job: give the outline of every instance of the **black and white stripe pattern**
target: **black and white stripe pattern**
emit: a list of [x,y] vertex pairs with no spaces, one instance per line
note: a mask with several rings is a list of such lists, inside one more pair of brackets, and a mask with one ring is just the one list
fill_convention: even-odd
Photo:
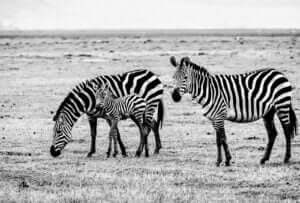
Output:
[[216,131],[217,135],[218,156],[217,165],[221,164],[221,146],[225,147],[226,163],[229,166],[231,157],[226,141],[224,126],[224,120],[228,120],[236,122],[251,122],[263,118],[268,132],[269,140],[265,154],[261,162],[262,163],[269,159],[273,144],[277,133],[274,124],[274,115],[277,114],[281,122],[284,129],[287,144],[286,149],[285,162],[288,162],[291,155],[290,142],[290,138],[296,134],[297,124],[296,117],[291,105],[292,88],[290,83],[286,77],[280,72],[274,69],[262,69],[242,74],[228,75],[217,75],[211,74],[203,67],[197,65],[190,61],[188,57],[182,58],[179,64],[177,64],[175,57],[171,57],[171,64],[176,67],[176,71],[173,77],[177,83],[172,95],[174,101],[179,101],[182,94],[189,93],[202,107],[202,111],[203,115],[210,119]]
[[[158,153],[161,146],[159,134],[159,126],[162,126],[163,116],[163,104],[162,100],[163,94],[163,86],[159,78],[152,71],[141,69],[143,70],[135,70],[123,73],[124,74],[108,75],[102,75],[87,81],[81,83],[74,87],[61,104],[58,109],[53,119],[55,121],[53,143],[50,149],[51,154],[54,156],[58,156],[62,150],[71,138],[71,129],[80,116],[84,113],[88,115],[91,131],[91,148],[88,156],[91,156],[96,150],[95,146],[97,123],[97,118],[104,117],[103,112],[96,110],[96,99],[95,95],[97,88],[102,86],[103,84],[107,84],[115,97],[121,97],[132,94],[135,94],[145,99],[147,103],[147,109],[146,120],[149,120],[149,124],[147,128],[148,133],[152,129],[154,133],[156,144],[155,153]],[[125,149],[118,132],[118,139],[123,155],[127,155]],[[155,112],[157,112],[157,121],[153,117]],[[112,124],[108,121],[109,125]]]
[[109,158],[111,151],[112,138],[114,142],[114,152],[113,156],[116,156],[118,152],[116,142],[116,129],[119,121],[130,117],[135,120],[140,131],[141,140],[140,141],[140,145],[136,154],[139,156],[142,153],[144,145],[146,144],[145,149],[145,156],[147,157],[149,156],[147,143],[145,143],[145,137],[144,133],[143,126],[146,122],[145,116],[146,112],[147,104],[143,98],[138,96],[134,94],[125,96],[124,97],[114,98],[111,92],[108,88],[104,87],[105,88],[100,88],[96,94],[96,101],[98,107],[102,108],[105,114],[112,124],[109,135],[109,145],[107,155]]

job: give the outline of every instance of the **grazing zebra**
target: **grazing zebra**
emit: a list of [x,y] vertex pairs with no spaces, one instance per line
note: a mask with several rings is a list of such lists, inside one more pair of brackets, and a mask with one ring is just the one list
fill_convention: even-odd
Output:
[[231,158],[230,152],[226,140],[224,125],[224,120],[228,120],[236,122],[251,122],[263,118],[269,139],[264,156],[260,161],[262,165],[269,159],[271,152],[277,133],[274,123],[274,115],[277,114],[284,130],[286,141],[286,152],[284,162],[287,163],[291,156],[291,138],[297,134],[297,119],[291,103],[291,94],[292,88],[290,83],[286,77],[280,72],[274,69],[266,69],[258,70],[242,74],[228,75],[218,75],[210,74],[206,69],[195,64],[187,57],[182,58],[179,64],[176,61],[175,57],[170,57],[170,63],[177,68],[173,77],[177,83],[173,91],[172,96],[174,101],[178,102],[183,94],[188,93],[202,106],[202,111],[203,115],[210,119],[216,132],[217,152],[217,160],[216,165],[219,166],[222,161],[221,147],[223,146],[225,152],[226,160],[225,164],[229,167]]
[[[159,133],[159,126],[162,127],[163,115],[164,110],[162,98],[163,96],[163,86],[159,78],[151,71],[141,69],[143,70],[135,70],[123,73],[124,74],[108,75],[101,75],[88,81],[82,82],[73,88],[60,105],[53,119],[55,122],[53,140],[50,150],[51,155],[55,157],[59,156],[62,150],[71,139],[71,130],[76,122],[82,114],[87,114],[90,126],[91,140],[90,152],[88,153],[88,157],[93,156],[91,155],[97,151],[95,146],[96,140],[97,118],[106,118],[102,110],[96,109],[96,99],[95,95],[98,88],[105,84],[107,84],[115,97],[122,97],[131,94],[136,94],[145,99],[147,103],[147,114],[145,115],[148,125],[145,127],[148,132],[152,129],[154,133],[156,145],[155,149],[155,153],[159,153],[161,147],[161,143]],[[119,132],[117,128],[117,137],[123,156],[126,156],[126,150],[120,138]],[[157,112],[157,122],[153,117],[156,110]],[[108,124],[111,125],[110,121],[107,120]]]
[[139,147],[137,151],[137,156],[139,156],[143,150],[145,144],[145,156],[147,157],[149,156],[146,135],[143,126],[146,123],[145,116],[147,104],[145,100],[141,97],[137,96],[136,94],[132,94],[122,97],[114,98],[109,88],[104,86],[99,89],[96,94],[96,107],[100,107],[104,112],[107,117],[107,119],[111,122],[111,126],[109,134],[109,145],[107,153],[107,157],[110,157],[111,152],[112,138],[114,142],[114,151],[113,156],[115,157],[118,153],[116,140],[118,123],[121,120],[126,119],[130,117],[137,123],[140,133],[140,143]]

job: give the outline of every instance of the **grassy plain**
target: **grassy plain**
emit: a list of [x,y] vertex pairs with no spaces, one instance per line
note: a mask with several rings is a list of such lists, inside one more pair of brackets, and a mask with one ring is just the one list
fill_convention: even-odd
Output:
[[[300,135],[292,141],[292,154],[291,163],[287,165],[282,164],[285,148],[285,141],[280,124],[276,121],[279,133],[269,162],[263,166],[259,165],[267,140],[266,132],[261,121],[246,124],[226,123],[226,132],[234,163],[229,167],[215,167],[216,149],[214,131],[209,121],[199,114],[199,106],[192,104],[189,97],[184,97],[182,103],[174,103],[170,97],[173,69],[169,63],[169,56],[190,56],[194,62],[198,62],[214,73],[239,73],[265,67],[274,67],[284,72],[295,87],[293,101],[296,114],[300,119],[300,49],[299,38],[291,35],[285,36],[257,35],[243,36],[243,44],[236,40],[234,34],[224,36],[200,35],[196,33],[150,34],[141,32],[127,34],[79,35],[26,37],[17,36],[13,37],[1,36],[0,41],[0,201],[5,202],[209,202],[213,201],[230,202],[238,201],[245,202],[284,202],[300,201]],[[52,137],[52,114],[71,88],[82,80],[102,74],[114,74],[137,68],[147,68],[159,74],[165,85],[165,120],[161,135],[163,147],[159,155],[152,155],[148,158],[135,158],[134,153],[138,144],[138,131],[130,121],[122,122],[120,128],[122,137],[130,157],[105,158],[108,141],[108,127],[105,122],[100,120],[98,127],[97,152],[92,158],[86,158],[90,142],[88,121],[84,115],[73,129],[73,142],[68,145],[59,158],[53,159],[49,153]],[[149,138],[151,153],[154,149],[154,140],[151,134]]]

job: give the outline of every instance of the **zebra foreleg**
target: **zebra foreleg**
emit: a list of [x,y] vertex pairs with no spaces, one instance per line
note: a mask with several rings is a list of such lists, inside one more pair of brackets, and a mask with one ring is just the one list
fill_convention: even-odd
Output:
[[227,142],[225,131],[224,129],[224,133],[222,139],[223,137],[222,142],[226,158],[225,166],[226,164],[226,166],[230,166],[230,162],[232,158],[232,156],[231,156]]
[[221,137],[219,133],[217,131],[216,135],[217,151],[217,157],[216,166],[219,167],[222,161],[222,156],[221,145],[222,145],[221,141]]
[[113,120],[112,123],[110,134],[110,137],[111,135],[113,140],[114,150],[113,157],[116,157],[118,153],[117,142],[117,137],[116,139],[117,135],[117,131],[118,125],[117,127],[118,122],[117,120]]
[[232,157],[231,156],[227,142],[225,133],[224,124],[224,120],[215,120],[217,121],[213,121],[213,125],[216,131],[216,135],[217,151],[217,157],[216,166],[220,166],[220,165],[222,161],[222,146],[223,146],[225,154],[226,160],[225,164],[226,166],[230,166],[230,162]]
[[89,117],[90,132],[91,138],[90,152],[88,153],[87,157],[91,157],[96,151],[96,143],[97,127],[97,118],[95,117]]
[[263,157],[260,162],[262,164],[266,163],[264,162],[268,160],[269,160],[272,149],[277,135],[277,132],[274,123],[274,119],[275,111],[276,110],[272,109],[265,115],[263,119],[264,119],[264,124],[267,131],[268,137],[268,142],[267,144],[265,153]]
[[[121,151],[121,155],[122,153],[123,157],[127,157],[126,149],[121,139],[120,134],[118,128],[119,127],[114,128],[116,129],[116,137],[119,144]],[[108,119],[106,119],[107,122],[110,127],[111,127],[112,124],[110,120]]]

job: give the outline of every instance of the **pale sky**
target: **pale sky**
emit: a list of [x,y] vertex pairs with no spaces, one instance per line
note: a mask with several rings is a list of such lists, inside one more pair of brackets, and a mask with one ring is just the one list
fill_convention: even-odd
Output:
[[149,29],[154,28],[158,29],[163,28],[168,29],[189,28],[193,29],[210,28],[300,28],[300,0],[0,0],[0,29],[102,29]]

